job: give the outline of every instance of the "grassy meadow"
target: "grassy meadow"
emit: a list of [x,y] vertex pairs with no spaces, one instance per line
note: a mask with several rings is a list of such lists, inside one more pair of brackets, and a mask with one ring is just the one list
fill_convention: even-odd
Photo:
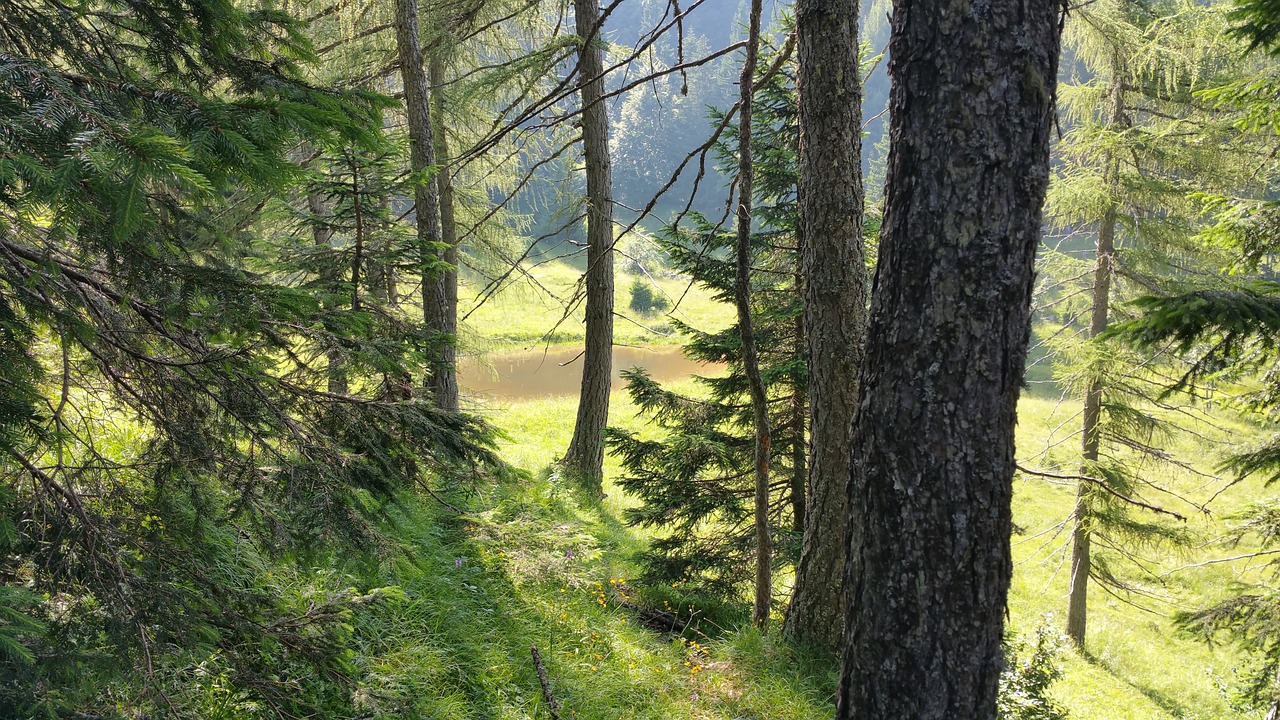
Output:
[[[370,656],[385,658],[388,688],[368,690],[372,705],[411,696],[428,717],[549,718],[529,649],[538,646],[564,718],[831,718],[837,663],[749,629],[745,607],[707,607],[675,587],[637,587],[633,558],[647,534],[619,520],[631,500],[613,485],[620,467],[607,457],[604,501],[585,499],[552,468],[570,440],[576,399],[562,396],[515,401],[473,400],[472,407],[504,432],[499,452],[521,472],[515,480],[478,489],[467,501],[475,510],[459,518],[440,507],[407,510],[403,523],[418,534],[409,553],[418,569],[400,617],[388,621],[387,645]],[[1085,720],[1236,719],[1260,715],[1232,707],[1230,687],[1244,659],[1228,645],[1211,646],[1178,634],[1171,619],[1175,610],[1202,606],[1260,570],[1237,563],[1205,563],[1226,553],[1210,541],[1227,528],[1225,517],[1267,489],[1245,482],[1220,493],[1205,513],[1196,506],[1223,488],[1222,483],[1199,473],[1211,472],[1228,438],[1236,442],[1252,430],[1227,412],[1173,409],[1191,430],[1164,439],[1175,456],[1195,459],[1193,468],[1166,464],[1145,468],[1172,490],[1155,501],[1186,519],[1160,518],[1198,539],[1179,547],[1148,543],[1136,549],[1146,574],[1123,562],[1109,568],[1132,591],[1119,594],[1092,584],[1087,652],[1062,647],[1057,661],[1064,673],[1052,691],[1073,717]],[[1075,499],[1074,483],[1023,474],[1016,480],[1013,582],[1008,617],[1014,632],[1029,637],[1041,625],[1060,630],[1065,613],[1070,548],[1067,522]],[[551,339],[543,336],[561,314],[555,300],[538,301],[539,286],[571,288],[575,272],[566,267],[542,267],[533,281],[491,300],[469,318],[463,347],[468,352],[579,340],[582,325],[572,316]],[[1018,462],[1029,469],[1071,474],[1076,454],[1079,400],[1059,396],[1051,382],[1035,382],[1019,404]],[[728,310],[694,288],[680,306],[690,321],[707,327],[729,322]],[[645,426],[625,392],[614,392],[610,423],[634,430]],[[676,342],[620,321],[618,342],[641,344]],[[673,632],[654,626],[652,608],[695,621]],[[626,309],[629,277],[619,274],[618,308]],[[404,688],[406,667],[434,667]],[[685,283],[664,278],[661,288],[679,298]],[[784,602],[787,578],[779,578],[778,602]]]
[[[583,339],[584,304],[579,301],[566,316],[564,307],[575,294],[582,270],[557,261],[532,267],[526,273],[512,276],[499,292],[488,294],[485,281],[461,279],[459,313],[462,319],[459,342],[463,352],[480,353],[501,350],[536,348],[547,344],[580,343]],[[637,277],[651,284],[655,295],[665,298],[673,309],[668,311],[676,318],[707,330],[719,329],[730,324],[732,313],[698,287],[691,287],[687,278],[630,272],[620,267],[615,276],[615,330],[615,342],[624,345],[674,344],[681,342],[665,313],[639,314],[630,309],[630,286]]]

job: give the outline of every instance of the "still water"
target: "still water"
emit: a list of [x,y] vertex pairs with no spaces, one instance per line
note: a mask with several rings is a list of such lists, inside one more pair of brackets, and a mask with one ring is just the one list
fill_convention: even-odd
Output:
[[[549,349],[492,353],[483,358],[462,358],[459,363],[459,381],[464,393],[472,396],[508,400],[524,400],[549,396],[576,395],[580,390],[582,360],[576,347],[556,347]],[[693,374],[714,375],[721,373],[720,366],[700,364],[685,357],[678,346],[660,346],[652,348],[632,347],[615,347],[613,354],[613,375],[612,386],[614,390],[625,388],[620,372],[635,366],[644,367],[655,380],[666,381],[683,378]]]

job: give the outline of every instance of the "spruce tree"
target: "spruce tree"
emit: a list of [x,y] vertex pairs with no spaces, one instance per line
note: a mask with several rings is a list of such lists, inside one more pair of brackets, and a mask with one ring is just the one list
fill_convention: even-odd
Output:
[[[739,324],[711,334],[676,320],[672,323],[690,338],[684,349],[689,358],[728,365],[727,375],[697,379],[704,393],[688,395],[670,391],[639,371],[624,372],[632,398],[651,422],[665,431],[663,439],[652,440],[611,427],[608,436],[612,450],[621,458],[625,473],[618,485],[641,500],[641,505],[626,512],[627,522],[668,530],[642,555],[648,580],[668,582],[688,580],[692,586],[719,597],[740,597],[752,585],[756,539],[754,526],[754,420],[742,358]],[[796,329],[803,310],[798,273],[796,186],[797,124],[793,65],[779,61],[780,48],[763,51],[757,70],[755,109],[752,120],[756,164],[755,213],[759,226],[752,234],[752,312],[763,380],[767,387],[771,429],[769,522],[778,550],[774,563],[795,563],[804,504],[807,412],[803,339]],[[661,242],[674,267],[712,292],[720,302],[734,303],[736,237],[716,222],[695,214],[687,226],[672,228]],[[731,175],[737,157],[735,140],[727,140],[718,145],[724,172]]]
[[[302,557],[327,547],[379,541],[371,518],[402,489],[490,461],[489,430],[475,419],[437,412],[382,382],[417,370],[421,333],[381,311],[366,289],[366,245],[386,198],[381,112],[389,101],[367,92],[323,90],[304,80],[314,56],[299,24],[276,10],[245,12],[233,3],[192,1],[14,7],[0,30],[0,400],[0,505],[5,546],[0,575],[37,591],[2,594],[3,615],[23,614],[26,627],[44,626],[16,640],[29,652],[5,653],[0,716],[186,713],[183,674],[215,654],[254,701],[285,715],[347,714],[351,702],[328,681],[351,676],[343,615],[356,597],[343,591],[311,604],[261,575],[269,557]],[[288,269],[262,253],[268,237],[283,245],[282,222],[297,233]]]

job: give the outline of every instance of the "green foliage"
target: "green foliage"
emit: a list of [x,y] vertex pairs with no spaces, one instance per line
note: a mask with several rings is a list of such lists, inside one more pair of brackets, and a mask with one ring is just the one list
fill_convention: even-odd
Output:
[[1280,51],[1280,3],[1275,0],[1239,0],[1229,18],[1239,24],[1230,29],[1231,35],[1246,40],[1249,44],[1248,51],[1263,50],[1272,56]]
[[[381,115],[389,99],[368,93],[315,88],[304,79],[303,69],[315,59],[298,23],[278,11],[249,11],[219,0],[16,6],[0,32],[0,580],[0,634],[7,681],[0,685],[0,716],[165,713],[175,717],[334,715],[350,707],[343,679],[352,677],[348,616],[365,595],[295,568],[337,546],[376,547],[387,542],[375,518],[417,483],[453,484],[494,467],[493,429],[471,416],[439,412],[413,393],[408,378],[422,373],[421,349],[431,341],[380,302],[364,268],[397,260],[388,211],[393,190]],[[263,243],[307,194],[321,196],[330,210],[294,224],[325,224],[329,246]]]
[[1042,280],[1036,300],[1041,348],[1053,364],[1053,381],[1064,394],[1084,400],[1094,393],[1100,412],[1096,420],[1097,458],[1082,462],[1079,454],[1044,454],[1046,460],[1099,480],[1102,486],[1084,487],[1078,512],[1092,539],[1093,577],[1113,589],[1133,590],[1134,584],[1117,581],[1120,563],[1142,567],[1140,548],[1150,552],[1153,543],[1188,539],[1177,526],[1141,514],[1141,505],[1169,506],[1182,501],[1160,490],[1161,468],[1189,467],[1189,462],[1166,451],[1185,424],[1161,411],[1174,401],[1166,392],[1164,377],[1187,372],[1182,358],[1116,342],[1110,332],[1094,338],[1091,333],[1132,316],[1125,302],[1143,294],[1166,294],[1218,285],[1221,250],[1198,241],[1197,232],[1205,226],[1203,193],[1261,187],[1231,146],[1217,139],[1240,137],[1235,114],[1203,102],[1199,93],[1239,78],[1246,67],[1235,44],[1225,38],[1222,14],[1210,7],[1174,0],[1152,4],[1101,1],[1074,13],[1064,37],[1078,60],[1060,89],[1066,126],[1046,209],[1047,220],[1058,235],[1041,258]]
[[1050,694],[1050,688],[1063,674],[1056,663],[1060,653],[1061,641],[1045,622],[1036,628],[1032,642],[1016,638],[1007,632],[1004,645],[1006,666],[1001,676],[997,707],[997,720],[1068,720],[1069,714]]
[[643,315],[651,314],[665,311],[671,305],[665,295],[654,292],[652,283],[645,278],[636,277],[629,286],[630,300],[629,305],[630,309]]
[[[618,483],[642,504],[625,512],[628,523],[664,530],[643,555],[647,579],[666,583],[687,581],[718,597],[733,597],[748,583],[751,564],[746,560],[753,547],[752,418],[736,323],[720,332],[706,332],[676,321],[675,327],[688,337],[684,352],[698,361],[728,364],[729,372],[724,377],[698,378],[706,395],[689,396],[663,388],[641,371],[625,372],[630,398],[662,433],[652,440],[613,427],[607,432],[610,446],[620,459],[627,475]],[[798,327],[802,306],[798,290],[795,191],[796,124],[793,68],[784,68],[761,87],[752,130],[760,142],[756,157],[760,228],[753,236],[753,310],[761,371],[771,398],[772,466],[776,484],[770,522],[781,539],[779,558],[793,561],[799,550],[789,536],[799,519],[794,516],[795,493],[803,494],[805,482],[805,369]],[[734,272],[731,252],[735,237],[697,214],[688,228],[672,228],[662,243],[674,269],[687,274],[721,302],[732,303]],[[733,166],[734,148],[731,140],[718,148],[726,168]],[[764,57],[759,71],[769,67],[773,57]]]

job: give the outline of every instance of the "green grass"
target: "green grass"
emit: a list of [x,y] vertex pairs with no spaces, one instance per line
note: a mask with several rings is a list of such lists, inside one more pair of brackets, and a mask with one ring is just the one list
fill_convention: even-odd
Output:
[[[573,296],[582,271],[564,263],[556,262],[530,267],[499,293],[477,304],[485,283],[463,280],[459,292],[459,313],[468,318],[461,324],[460,341],[463,352],[473,353],[546,344],[581,343],[584,337],[583,324],[584,304],[578,303],[566,318],[565,306]],[[636,275],[620,270],[615,275],[615,312],[615,342],[621,344],[646,345],[679,343],[681,339],[674,332],[666,313],[642,315],[630,311],[630,286]],[[686,278],[654,276],[658,290],[670,300],[673,309],[668,311],[675,318],[704,330],[719,330],[732,322],[733,311],[730,306],[716,301],[701,287],[691,286]]]
[[[460,519],[438,507],[407,505],[401,521],[405,552],[381,570],[382,583],[400,582],[405,593],[361,626],[362,650],[372,681],[354,691],[369,711],[435,718],[548,718],[529,647],[539,647],[565,718],[831,718],[836,663],[747,628],[746,608],[703,607],[676,588],[644,588],[628,580],[638,573],[632,559],[649,537],[619,520],[631,500],[615,486],[619,464],[607,456],[604,500],[589,500],[551,469],[569,443],[577,400],[568,396],[479,407],[505,434],[499,449],[504,459],[525,471],[521,480],[482,488],[465,500],[474,512]],[[1086,720],[1244,719],[1221,690],[1242,660],[1230,646],[1211,646],[1176,634],[1170,617],[1175,609],[1200,606],[1220,597],[1243,570],[1224,563],[1171,571],[1216,557],[1221,549],[1202,544],[1179,548],[1154,546],[1143,549],[1160,582],[1124,567],[1118,573],[1148,595],[1114,596],[1092,587],[1087,653],[1064,649],[1059,660],[1065,673],[1053,691],[1074,718]],[[1009,599],[1009,621],[1016,632],[1029,634],[1042,624],[1060,628],[1065,612],[1070,534],[1064,524],[1074,506],[1074,486],[1027,476],[1015,481],[1014,521],[1022,530],[1013,540],[1015,571]],[[1079,401],[1060,397],[1045,368],[1019,406],[1018,456],[1024,465],[1072,473],[1076,457]],[[541,343],[562,312],[560,304],[525,282],[473,313],[464,331],[464,349],[492,349]],[[1223,411],[1192,425],[1202,437],[1178,433],[1167,440],[1175,456],[1195,458],[1198,469],[1212,470],[1222,439],[1238,440],[1251,430]],[[1221,495],[1206,516],[1171,495],[1155,501],[1187,516],[1185,528],[1204,538],[1222,534],[1226,516],[1263,490],[1246,482]],[[637,607],[676,607],[706,619],[705,633],[664,634],[643,627]],[[695,289],[680,307],[690,322],[705,328],[723,327],[733,314]],[[1217,488],[1195,473],[1167,465],[1147,469],[1179,494],[1203,499]],[[532,270],[540,283],[564,296],[578,276],[569,266],[547,265]],[[611,424],[635,430],[645,428],[625,392],[612,398]],[[619,321],[619,343],[651,344],[676,341]],[[552,342],[581,341],[580,315],[549,336]],[[619,274],[617,306],[625,310],[630,278]],[[663,289],[677,298],[685,287],[680,280],[662,280]]]
[[[556,651],[553,673],[568,687],[569,717],[830,717],[833,668],[777,640],[737,628],[705,644],[709,653],[696,677],[685,676],[690,655],[663,636],[639,629],[630,611],[617,607],[610,578],[626,578],[635,571],[630,558],[646,541],[645,533],[623,526],[617,519],[630,501],[612,484],[619,471],[613,458],[606,460],[606,499],[598,505],[578,498],[570,486],[546,470],[569,443],[575,399],[548,398],[488,409],[489,418],[507,431],[501,453],[539,479],[496,501],[497,507],[470,535],[477,547],[506,548],[501,568],[525,600],[541,608],[540,622],[565,616],[546,639]],[[1229,646],[1211,647],[1175,633],[1169,616],[1175,607],[1202,604],[1220,594],[1234,575],[1231,567],[1212,565],[1169,575],[1161,586],[1132,573],[1123,577],[1150,590],[1155,597],[1113,597],[1095,586],[1091,594],[1088,654],[1064,649],[1061,661],[1065,672],[1054,692],[1076,719],[1240,718],[1219,687],[1241,660]],[[1024,534],[1014,538],[1015,574],[1010,597],[1010,620],[1016,632],[1031,633],[1040,622],[1059,627],[1065,612],[1067,533],[1052,529],[1068,517],[1074,501],[1074,487],[1024,477],[1017,481],[1014,515]],[[1019,457],[1030,458],[1070,434],[1077,401],[1030,395],[1020,404]],[[1175,500],[1164,504],[1188,516],[1188,529],[1208,536],[1222,531],[1220,516],[1236,508],[1258,488],[1241,486],[1216,499],[1211,516],[1193,512]],[[1165,571],[1215,557],[1216,547],[1151,548],[1153,563]],[[1171,438],[1176,453],[1201,459],[1202,468],[1215,462],[1203,441],[1184,435]],[[634,428],[644,426],[624,392],[613,394],[613,424]],[[1204,479],[1185,471],[1164,470],[1177,491],[1208,493]],[[1070,438],[1043,457],[1063,463],[1076,451]],[[1248,429],[1220,416],[1229,433]],[[605,590],[605,605],[599,605],[598,589]],[[745,614],[729,615],[745,624]]]
[[[800,719],[829,717],[833,670],[772,637],[748,629],[671,635],[644,628],[636,604],[672,607],[683,600],[678,590],[637,588],[627,581],[635,569],[629,558],[644,540],[616,520],[618,495],[601,503],[582,498],[570,483],[544,469],[509,483],[483,486],[469,501],[477,510],[463,518],[409,501],[396,522],[404,550],[378,572],[385,582],[399,579],[404,596],[387,601],[358,627],[368,680],[356,691],[358,709],[382,716],[448,718],[549,718],[529,648],[538,646],[564,718],[615,720],[619,718],[761,718]],[[500,413],[511,436],[505,451],[541,467],[569,440],[557,423],[539,427],[565,409],[567,401],[547,401],[510,406]],[[615,412],[626,423],[625,406]]]
[[[1177,634],[1170,617],[1176,610],[1203,606],[1220,597],[1233,581],[1233,569],[1224,564],[1174,571],[1221,555],[1221,548],[1194,542],[1190,547],[1146,546],[1138,549],[1156,574],[1165,576],[1158,582],[1128,566],[1119,566],[1121,579],[1150,594],[1112,594],[1091,583],[1086,653],[1069,652],[1056,692],[1076,719],[1244,718],[1233,710],[1219,686],[1241,659],[1227,646],[1212,647]],[[1014,539],[1015,572],[1010,597],[1010,617],[1015,627],[1024,629],[1048,614],[1058,626],[1064,621],[1069,570],[1070,534],[1066,527],[1056,530],[1072,511],[1075,487],[1026,476],[1015,483],[1014,521],[1025,531]],[[1065,437],[1068,442],[1046,452],[1050,462],[1064,462],[1077,451],[1073,427],[1078,433],[1078,401],[1025,396],[1019,407],[1019,457],[1033,457]],[[1260,491],[1256,484],[1244,483],[1216,498],[1208,515],[1170,495],[1155,495],[1156,502],[1187,517],[1186,523],[1173,521],[1199,538],[1220,536],[1226,525],[1220,518],[1239,508],[1246,499]],[[1243,438],[1249,429],[1222,412],[1212,418],[1218,429],[1204,422],[1192,422],[1193,429],[1223,445],[1180,433],[1169,438],[1169,448],[1176,457],[1195,458],[1200,470],[1210,470],[1230,434]],[[1178,494],[1203,501],[1221,486],[1191,472],[1165,465],[1146,469]]]

